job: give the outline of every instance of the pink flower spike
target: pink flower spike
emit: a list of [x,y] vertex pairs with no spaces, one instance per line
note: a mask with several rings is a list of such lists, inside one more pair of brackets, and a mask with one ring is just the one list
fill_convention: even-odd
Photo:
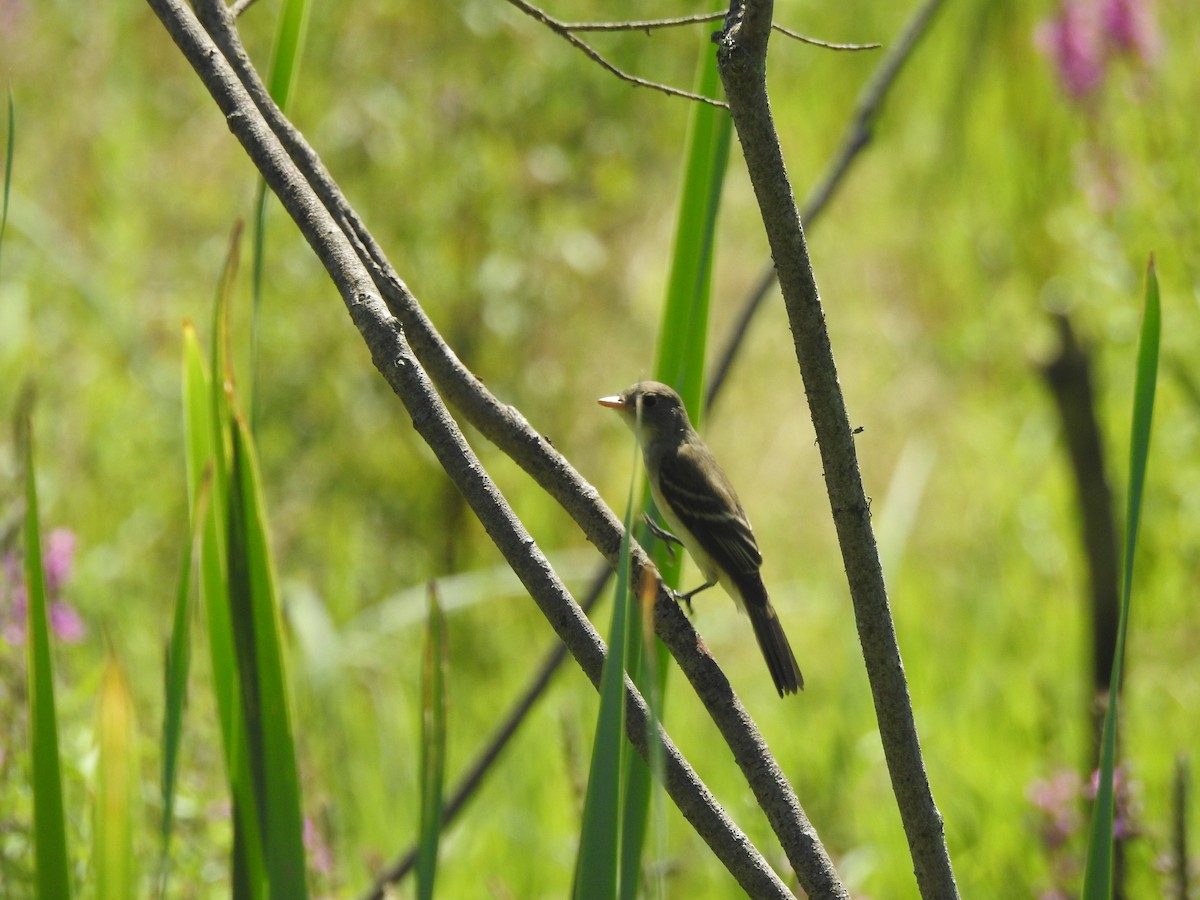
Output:
[[1114,52],[1131,54],[1145,64],[1149,64],[1157,57],[1161,44],[1160,35],[1148,0],[1103,0],[1100,11],[1101,23],[1105,38]]
[[59,528],[51,531],[47,538],[43,559],[48,594],[56,595],[69,580],[72,572],[76,537],[69,529]]
[[19,578],[11,584],[8,596],[8,609],[4,611],[4,618],[3,633],[6,641],[10,644],[16,646],[23,645],[25,641],[27,610],[27,597],[24,581]]
[[1085,0],[1063,0],[1057,16],[1039,25],[1036,41],[1041,50],[1049,56],[1055,65],[1061,87],[1071,98],[1080,99],[1094,92],[1102,83],[1105,73],[1105,49],[1095,11]]
[[309,854],[310,863],[315,871],[326,876],[332,872],[334,863],[332,851],[312,818],[305,816],[303,830],[303,843]]
[[78,643],[86,636],[86,628],[82,619],[73,607],[62,601],[56,601],[51,604],[50,611],[50,623],[52,629],[59,639],[67,643]]
[[14,586],[16,585],[23,584],[23,573],[22,564],[15,551],[8,551],[0,562],[0,571],[3,575],[3,580]]

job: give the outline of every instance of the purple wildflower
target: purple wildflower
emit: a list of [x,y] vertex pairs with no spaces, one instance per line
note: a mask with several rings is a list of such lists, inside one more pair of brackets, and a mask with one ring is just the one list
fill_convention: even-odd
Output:
[[48,593],[56,598],[71,577],[76,539],[74,533],[67,529],[57,528],[50,532],[46,540],[46,547],[43,553],[43,563]]
[[1105,49],[1095,8],[1085,0],[1063,0],[1057,16],[1042,23],[1037,32],[1036,41],[1041,50],[1051,58],[1057,70],[1060,84],[1068,95],[1077,100],[1092,94],[1102,84],[1105,73]]
[[55,601],[51,603],[49,616],[51,628],[60,640],[66,643],[77,643],[83,640],[86,635],[87,630],[82,618],[76,610],[64,601]]
[[1115,54],[1125,53],[1135,56],[1144,64],[1152,63],[1159,51],[1161,42],[1152,10],[1147,0],[1103,0],[1100,13],[1103,31],[1110,47]]
[[[1138,805],[1134,785],[1123,766],[1117,766],[1113,773],[1113,792],[1114,804],[1113,835],[1115,840],[1120,841],[1128,840],[1139,835],[1140,831],[1136,822],[1136,815]],[[1088,799],[1095,800],[1098,791],[1100,774],[1098,770],[1093,770],[1086,792]]]
[[1102,84],[1109,62],[1115,57],[1132,56],[1144,64],[1150,64],[1158,54],[1161,41],[1149,0],[1061,0],[1058,15],[1040,24],[1036,37],[1037,44],[1054,62],[1062,88],[1072,99],[1079,100],[1093,94]]
[[1029,800],[1043,814],[1039,827],[1044,844],[1052,851],[1061,848],[1081,827],[1081,817],[1078,803],[1082,788],[1081,778],[1072,770],[1063,770],[1049,778],[1036,780],[1029,790]]
[[[68,529],[55,529],[48,535],[42,561],[46,580],[50,625],[52,630],[59,639],[67,643],[77,643],[86,636],[86,626],[76,610],[60,596],[71,576],[76,538]],[[8,643],[19,646],[26,639],[27,599],[23,568],[15,551],[8,551],[0,564],[0,632]]]
[[310,864],[315,872],[325,875],[331,874],[334,864],[332,850],[312,818],[306,816],[304,820],[303,833],[303,842],[309,857]]

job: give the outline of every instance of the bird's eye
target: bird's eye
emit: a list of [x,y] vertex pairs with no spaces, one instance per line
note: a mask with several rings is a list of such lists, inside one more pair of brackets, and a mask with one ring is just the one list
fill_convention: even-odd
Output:
[[651,394],[643,396],[642,402],[644,407],[651,408],[656,404],[658,398],[657,395]]

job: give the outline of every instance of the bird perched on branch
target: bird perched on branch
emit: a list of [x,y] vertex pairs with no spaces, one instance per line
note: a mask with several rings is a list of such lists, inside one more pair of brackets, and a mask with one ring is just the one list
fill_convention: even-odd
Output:
[[760,575],[762,558],[750,524],[729,479],[692,426],[680,396],[669,386],[652,380],[636,383],[618,395],[599,399],[601,405],[619,411],[638,439],[654,501],[673,534],[651,525],[658,536],[684,545],[705,578],[705,584],[677,596],[683,601],[719,583],[749,617],[762,652],[780,696],[803,689],[803,678]]

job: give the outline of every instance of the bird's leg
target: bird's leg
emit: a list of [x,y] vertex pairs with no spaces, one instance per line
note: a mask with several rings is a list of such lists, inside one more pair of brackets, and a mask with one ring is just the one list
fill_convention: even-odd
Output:
[[695,595],[714,586],[718,583],[718,579],[714,578],[694,589],[685,593],[677,591],[674,592],[676,599],[686,604],[689,616],[692,614],[692,609],[691,598]]
[[672,563],[675,559],[675,554],[674,545],[678,545],[682,546],[682,541],[677,537],[657,524],[647,512],[643,517],[645,523],[651,532],[665,544]]

